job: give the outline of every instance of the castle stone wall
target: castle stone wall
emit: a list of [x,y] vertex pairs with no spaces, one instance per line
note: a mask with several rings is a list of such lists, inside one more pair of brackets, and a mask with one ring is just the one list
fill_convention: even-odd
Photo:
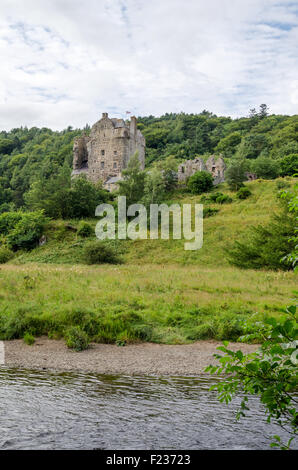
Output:
[[[104,185],[112,178],[116,177],[121,179],[122,170],[126,168],[130,157],[138,150],[141,169],[145,168],[145,139],[137,127],[136,117],[132,117],[128,126],[122,119],[109,118],[107,113],[103,113],[102,119],[93,125],[89,136],[83,136],[75,139],[73,151],[73,168],[72,177],[76,177],[84,174],[91,181],[95,183],[101,180]],[[110,189],[111,184],[106,184],[107,188]]]

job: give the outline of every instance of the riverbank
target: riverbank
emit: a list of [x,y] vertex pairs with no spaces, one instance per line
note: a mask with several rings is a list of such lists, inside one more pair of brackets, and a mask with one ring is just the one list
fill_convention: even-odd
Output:
[[[42,337],[37,339],[34,345],[28,346],[22,340],[4,341],[5,355],[4,364],[9,367],[18,367],[30,369],[45,369],[69,371],[80,371],[104,374],[151,375],[196,375],[202,373],[209,364],[216,362],[212,354],[218,352],[216,348],[223,343],[212,341],[200,341],[192,344],[182,345],[166,345],[149,343],[133,344],[123,347],[107,344],[97,344],[93,343],[89,349],[78,353],[67,348],[63,340],[51,340],[46,337]],[[239,343],[230,343],[229,347],[233,350],[240,350],[244,353],[254,352],[259,346]]]

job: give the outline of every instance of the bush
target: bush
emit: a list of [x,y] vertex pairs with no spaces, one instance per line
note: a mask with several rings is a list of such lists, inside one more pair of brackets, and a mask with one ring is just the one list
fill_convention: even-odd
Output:
[[252,163],[251,168],[252,172],[256,174],[258,178],[269,179],[275,179],[279,174],[279,164],[278,162],[267,157],[259,157]]
[[280,179],[276,181],[276,186],[278,190],[289,188],[291,186],[288,182],[283,180],[284,179]]
[[250,190],[246,187],[245,186],[241,188],[240,188],[237,193],[236,196],[238,199],[242,199],[242,200],[246,199],[252,194]]
[[292,269],[291,263],[286,258],[287,254],[294,248],[295,242],[290,238],[294,232],[296,224],[296,217],[294,213],[289,211],[287,206],[283,210],[280,214],[274,214],[268,224],[264,226],[260,225],[251,228],[247,233],[243,241],[236,241],[232,249],[227,249],[228,259],[230,263],[238,267],[253,269],[270,269],[277,270],[281,269],[288,270]]
[[297,154],[292,154],[288,155],[285,157],[280,161],[281,175],[284,176],[291,176],[297,173],[298,173],[298,154],[296,153]]
[[5,212],[0,215],[0,234],[7,235],[16,225],[22,218],[24,213],[20,212]]
[[105,263],[118,264],[120,261],[116,252],[115,249],[108,245],[104,242],[100,241],[95,241],[93,242],[89,242],[85,247],[83,251],[83,256],[86,263],[91,265],[96,264],[101,264]]
[[232,161],[225,174],[226,180],[231,190],[236,191],[238,191],[243,185],[243,183],[246,179],[246,172],[248,169],[248,163],[246,160],[240,159],[242,160],[236,160]]
[[211,174],[205,171],[200,171],[202,172],[197,172],[192,175],[188,180],[187,185],[188,189],[194,194],[201,194],[201,193],[210,191],[213,187],[213,178]]
[[14,251],[21,249],[29,250],[34,248],[38,243],[39,239],[42,235],[44,226],[48,220],[44,215],[42,211],[23,213],[21,219],[16,223],[15,227],[11,230],[7,236],[7,242],[10,248]]
[[221,194],[223,195],[221,195],[217,197],[215,202],[219,204],[230,203],[233,201],[232,198],[227,195]]
[[71,327],[67,330],[65,335],[66,339],[66,344],[68,348],[73,349],[76,351],[80,351],[88,349],[90,342],[87,333],[79,327],[78,326],[74,326],[72,327]]
[[78,229],[77,234],[81,237],[87,238],[94,234],[94,231],[92,227],[89,223],[82,221],[81,221],[78,227]]
[[30,346],[34,344],[35,343],[35,339],[34,336],[27,332],[26,332],[23,338],[23,339],[25,343],[26,344]]
[[11,259],[12,259],[14,255],[13,252],[6,247],[2,246],[1,248],[0,246],[0,264],[3,264],[7,262]]
[[205,207],[203,210],[203,217],[205,218],[210,217],[218,213],[219,211],[219,209],[209,207]]

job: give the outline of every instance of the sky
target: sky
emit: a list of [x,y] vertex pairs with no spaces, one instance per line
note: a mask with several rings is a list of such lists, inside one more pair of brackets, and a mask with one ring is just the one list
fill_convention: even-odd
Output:
[[198,113],[205,109],[219,115],[236,117],[248,115],[250,109],[266,103],[273,114],[297,114],[298,106],[298,0],[87,0],[0,0],[0,129],[8,130],[15,127],[25,126],[49,127],[57,131],[69,127],[79,128],[97,121],[103,112],[108,112],[111,117],[125,117],[126,110],[137,116],[153,115],[158,116],[168,112]]

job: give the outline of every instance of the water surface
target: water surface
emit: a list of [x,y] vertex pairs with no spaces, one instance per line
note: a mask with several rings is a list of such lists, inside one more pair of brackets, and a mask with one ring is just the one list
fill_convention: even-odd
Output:
[[66,373],[0,368],[0,449],[168,449],[267,449],[272,435],[277,434],[289,438],[278,426],[266,423],[258,398],[252,398],[250,402],[251,408],[246,417],[239,422],[235,421],[235,412],[240,401],[240,396],[228,406],[218,402],[215,392],[208,391],[212,381],[206,377],[179,377],[113,376],[77,373]]

